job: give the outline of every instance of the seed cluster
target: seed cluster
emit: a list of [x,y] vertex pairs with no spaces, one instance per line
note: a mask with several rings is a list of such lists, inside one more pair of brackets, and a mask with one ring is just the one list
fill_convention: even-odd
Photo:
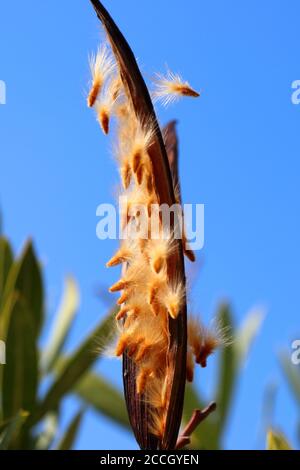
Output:
[[[116,254],[108,261],[107,266],[111,267],[123,264],[122,277],[110,288],[110,292],[121,292],[117,302],[120,308],[116,317],[118,336],[115,351],[117,357],[126,354],[134,362],[136,369],[136,391],[141,400],[145,400],[151,405],[152,413],[151,420],[148,425],[151,433],[160,438],[164,436],[166,425],[167,407],[170,391],[168,384],[168,352],[170,337],[168,326],[169,318],[176,319],[180,313],[186,296],[185,287],[181,280],[170,280],[168,274],[168,261],[175,247],[173,234],[168,232],[161,219],[155,239],[150,237],[151,206],[160,203],[156,190],[151,159],[149,153],[155,131],[155,125],[150,121],[138,119],[126,94],[118,68],[110,55],[106,46],[102,46],[91,60],[92,81],[91,90],[88,96],[88,105],[95,108],[98,120],[105,135],[109,132],[112,115],[117,119],[117,155],[122,185],[122,195],[126,195],[127,202],[122,211],[123,229],[127,228],[127,233],[139,233],[137,237],[128,237],[123,241]],[[187,361],[187,379],[192,381],[195,361],[205,367],[207,357],[220,343],[220,339],[212,333],[202,327],[198,321],[191,319],[189,325],[189,331]],[[167,77],[161,77],[156,85],[156,96],[168,103],[181,96],[200,96],[186,82],[182,82],[179,76],[168,72]],[[147,220],[146,230],[140,232],[136,230],[140,223],[140,207],[144,207]],[[185,234],[181,240],[184,252],[192,262],[195,258],[193,252],[187,247]],[[176,199],[180,204],[180,196],[177,191]]]

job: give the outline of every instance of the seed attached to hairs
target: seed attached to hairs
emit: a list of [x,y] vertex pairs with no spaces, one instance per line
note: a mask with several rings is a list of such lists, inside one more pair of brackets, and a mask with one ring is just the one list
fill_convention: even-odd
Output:
[[98,120],[101,127],[105,135],[107,135],[109,131],[109,123],[110,119],[108,111],[103,107],[104,108],[100,108],[98,116]]
[[117,281],[114,285],[110,287],[109,291],[112,292],[116,292],[122,290],[124,290],[127,286],[128,285],[127,282],[121,279],[122,280]]
[[162,102],[166,106],[176,101],[181,97],[186,96],[195,98],[201,96],[198,92],[191,88],[188,82],[183,81],[179,74],[176,74],[168,70],[165,76],[158,74],[155,79],[156,88],[153,94],[154,100]]
[[117,301],[117,304],[120,305],[121,305],[129,299],[129,295],[130,296],[128,291],[126,289],[122,294]]
[[113,267],[118,265],[122,263],[130,260],[133,254],[128,248],[121,247],[115,255],[107,262],[106,266],[109,267]]
[[88,101],[88,106],[91,107],[95,104],[96,101],[101,88],[101,84],[100,80],[96,79],[95,80],[88,96],[87,103]]
[[89,107],[93,107],[101,91],[103,85],[105,81],[110,74],[114,70],[115,65],[109,53],[108,49],[106,45],[99,48],[96,55],[92,55],[89,61],[90,63],[90,68],[92,76],[92,86],[87,99],[87,103]]
[[127,346],[128,342],[128,338],[126,334],[123,334],[120,338],[116,347],[115,354],[117,357],[121,356],[124,352]]

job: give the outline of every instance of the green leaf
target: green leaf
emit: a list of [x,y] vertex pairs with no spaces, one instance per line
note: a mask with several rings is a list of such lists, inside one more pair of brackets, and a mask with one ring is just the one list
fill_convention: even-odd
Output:
[[282,433],[270,429],[267,434],[267,438],[266,449],[269,450],[292,450],[291,446],[290,445],[285,437]]
[[1,340],[5,342],[6,340],[7,335],[7,331],[10,320],[12,310],[19,296],[18,296],[17,292],[13,291],[12,291],[10,295],[7,297],[6,301],[2,306],[0,310],[0,336]]
[[[226,421],[233,396],[233,393],[237,376],[237,364],[234,341],[220,350],[219,367],[219,374],[216,392],[217,413],[219,418],[218,434],[221,436]],[[228,304],[222,304],[219,309],[217,316],[217,321],[220,328],[233,337],[234,328],[232,315],[230,307]]]
[[221,350],[220,356],[219,377],[217,387],[216,401],[217,403],[217,413],[219,417],[218,434],[220,440],[224,430],[232,401],[235,387],[240,369],[248,356],[251,346],[261,326],[265,314],[260,310],[256,309],[252,310],[246,317],[242,325],[238,330],[234,330],[233,319],[229,304],[222,304],[218,314],[218,322],[222,328],[232,336],[232,342]]
[[68,427],[57,448],[59,450],[68,450],[72,449],[73,446],[75,441],[82,421],[84,410],[80,410],[74,417],[70,423]]
[[116,310],[114,309],[95,329],[79,347],[70,358],[65,366],[58,375],[56,379],[48,391],[45,397],[34,416],[30,418],[30,422],[35,423],[39,421],[45,414],[56,408],[65,394],[71,391],[83,375],[94,363],[99,358],[99,354],[95,353],[100,343],[104,348],[111,338],[111,334],[115,319]]
[[32,316],[36,336],[38,336],[43,320],[43,289],[41,272],[35,253],[33,246],[31,241],[27,241],[20,258],[14,264],[10,270],[3,295],[1,306],[5,304],[9,296],[15,290],[25,298],[30,312]]
[[266,313],[261,309],[255,308],[249,312],[244,321],[242,325],[239,329],[236,335],[236,339],[234,344],[236,352],[238,364],[242,366],[246,359],[249,353],[251,347],[260,329],[264,319]]
[[125,402],[123,395],[99,375],[92,372],[87,372],[77,384],[74,390],[79,397],[85,401],[85,403],[93,407],[97,411],[103,414],[120,425],[127,428],[129,427],[129,422]]
[[0,298],[2,297],[7,278],[10,269],[13,262],[13,254],[9,243],[7,239],[1,236],[0,241]]
[[28,416],[28,413],[20,410],[16,416],[0,426],[0,450],[6,450],[14,440],[18,434],[19,431],[23,424],[26,420]]
[[6,364],[3,368],[2,387],[2,398],[3,418],[6,419],[16,415],[20,409],[30,412],[35,408],[38,378],[37,363],[37,346],[35,340],[35,329],[32,316],[27,304],[23,298],[19,297],[14,304],[11,314],[7,333],[6,344]]
[[72,277],[67,277],[65,283],[64,293],[50,337],[49,343],[42,356],[42,368],[47,372],[53,368],[58,357],[61,352],[66,341],[76,313],[79,306],[79,293],[77,285],[75,281]]
[[283,371],[285,375],[291,390],[293,393],[296,400],[300,405],[300,370],[299,366],[294,365],[291,360],[290,354],[285,352],[281,352],[279,358],[280,364]]

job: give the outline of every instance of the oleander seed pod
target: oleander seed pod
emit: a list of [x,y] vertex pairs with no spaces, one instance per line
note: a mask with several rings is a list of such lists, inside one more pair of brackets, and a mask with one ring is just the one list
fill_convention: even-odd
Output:
[[[199,350],[199,338],[204,330],[199,327],[196,335],[189,334],[189,346],[187,350],[186,283],[183,253],[193,262],[194,256],[188,248],[186,237],[173,238],[175,221],[171,218],[171,227],[165,227],[163,218],[159,218],[155,239],[151,237],[152,206],[181,204],[177,162],[177,147],[173,122],[169,127],[169,135],[164,139],[156,117],[151,98],[128,43],[100,1],[90,0],[104,28],[115,60],[109,55],[106,46],[102,47],[91,64],[93,82],[88,101],[89,106],[96,105],[98,119],[104,132],[108,133],[111,116],[115,116],[117,123],[117,157],[123,190],[127,200],[126,206],[122,208],[123,228],[130,228],[128,238],[107,263],[108,267],[123,265],[121,278],[110,287],[111,292],[121,292],[117,302],[120,307],[116,319],[119,334],[114,355],[123,357],[123,378],[125,398],[131,425],[141,449],[166,450],[175,449],[182,417],[185,382],[193,379],[195,361],[201,363],[205,360],[203,354],[215,348],[212,337],[206,332],[206,343],[202,341]],[[181,96],[200,96],[190,86],[176,75],[168,73],[166,77],[160,77],[155,96],[168,103]],[[146,208],[143,215],[146,219],[146,225],[137,238],[132,236],[143,223],[139,206]],[[106,87],[104,81],[110,83]],[[166,229],[170,235],[166,237]],[[203,352],[204,344],[207,350]]]

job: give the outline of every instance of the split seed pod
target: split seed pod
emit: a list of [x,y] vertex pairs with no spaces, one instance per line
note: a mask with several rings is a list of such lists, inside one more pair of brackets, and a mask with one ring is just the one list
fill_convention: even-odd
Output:
[[[180,305],[180,309],[173,318],[164,311],[160,312],[161,327],[167,339],[166,349],[162,357],[154,357],[145,339],[141,338],[133,347],[128,336],[124,336],[124,342],[119,345],[119,353],[123,352],[123,378],[126,402],[131,425],[137,440],[142,449],[153,449],[170,450],[175,448],[181,422],[186,377],[187,331],[185,288],[186,283],[185,276],[183,254],[184,250],[182,240],[176,239],[167,259],[165,271],[168,285],[180,285],[182,291]],[[148,184],[148,189],[155,194],[159,204],[167,204],[170,208],[176,201],[171,172],[166,149],[149,93],[130,48],[122,34],[102,4],[97,0],[91,0],[96,12],[104,27],[118,66],[125,94],[132,114],[131,119],[137,121],[137,125],[144,129],[151,124],[153,131],[151,138],[151,143],[147,149],[147,155],[151,164],[151,189]],[[127,285],[123,282],[113,288],[120,288],[126,291]],[[151,365],[154,359],[161,367],[154,370]],[[145,304],[145,312],[151,314],[151,305]],[[171,220],[171,230],[174,230],[174,220]],[[125,186],[130,183],[125,175]],[[141,318],[137,312],[137,319],[143,320],[145,314]],[[139,183],[144,183],[142,179],[137,175]],[[134,359],[141,362],[140,369]],[[149,387],[152,392],[147,394]],[[127,279],[125,273],[122,279]],[[159,392],[157,398],[156,387]],[[135,289],[140,288],[136,284]]]

